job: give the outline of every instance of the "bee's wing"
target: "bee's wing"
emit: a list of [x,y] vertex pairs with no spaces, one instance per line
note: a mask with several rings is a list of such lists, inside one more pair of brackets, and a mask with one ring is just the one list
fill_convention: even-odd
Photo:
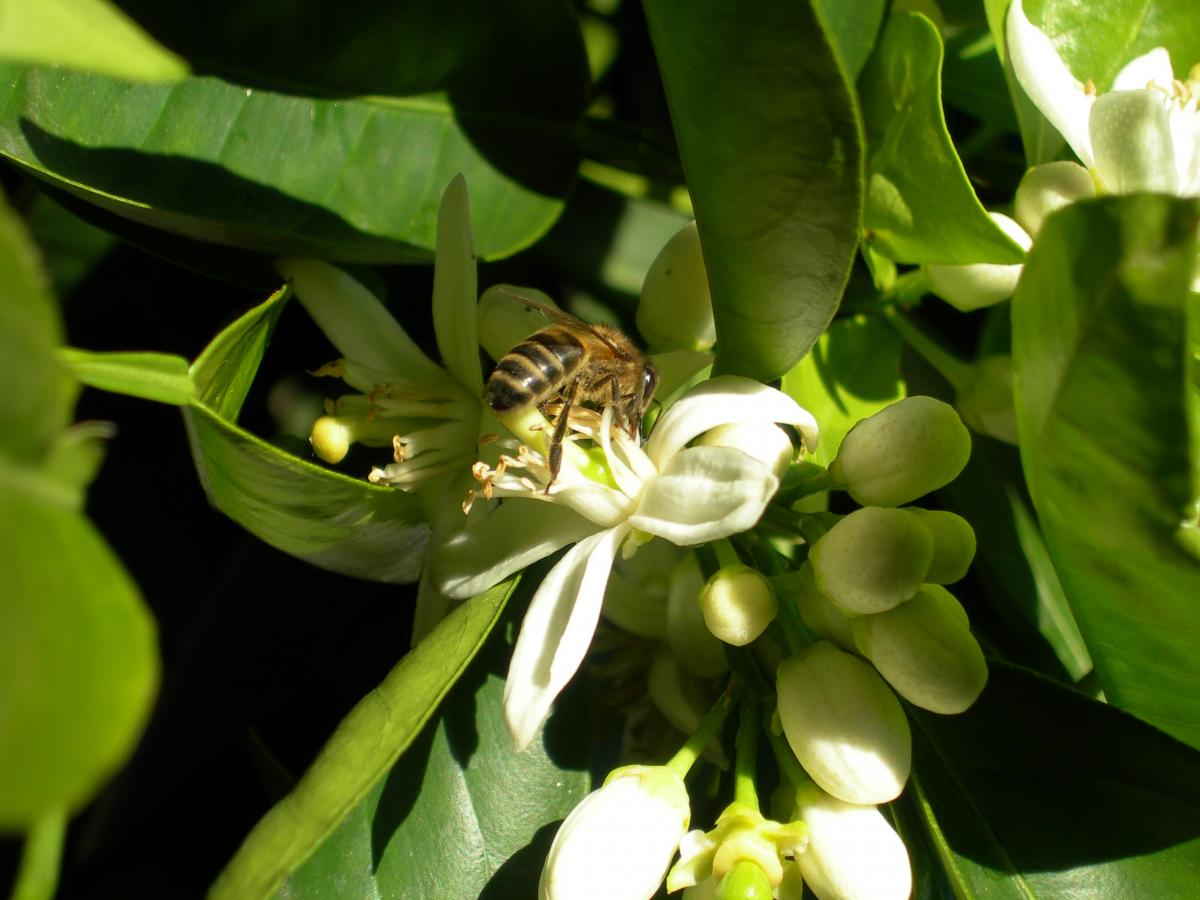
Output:
[[512,299],[540,312],[552,321],[568,327],[584,330],[608,347],[616,356],[623,357],[627,354],[612,342],[605,334],[590,324],[560,309],[543,304],[528,298],[505,286],[501,292]]

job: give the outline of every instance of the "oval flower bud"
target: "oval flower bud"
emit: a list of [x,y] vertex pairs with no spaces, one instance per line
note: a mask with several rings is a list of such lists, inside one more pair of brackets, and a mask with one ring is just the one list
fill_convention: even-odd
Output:
[[957,394],[955,405],[964,422],[976,432],[1013,445],[1018,445],[1018,437],[1013,387],[1012,358],[1007,355],[994,355],[979,359],[971,367],[969,375]]
[[970,436],[955,410],[947,404],[929,396],[912,396],[891,404],[872,416],[857,423],[847,434],[829,471],[836,482],[847,489],[853,499],[864,506],[896,507],[912,501],[952,481],[964,467],[970,454]]
[[762,867],[749,860],[742,860],[737,863],[720,879],[716,891],[716,900],[771,900],[773,893],[772,881]]
[[816,584],[811,562],[807,560],[799,569],[793,582],[795,591],[791,598],[795,601],[806,626],[821,637],[826,638],[846,649],[854,649],[852,630],[852,616],[843,611],[819,590]]
[[709,630],[720,640],[734,646],[743,646],[755,640],[774,619],[777,613],[777,599],[768,581],[757,571],[743,564],[723,567],[709,579],[700,597],[700,607]]
[[778,712],[786,739],[802,766],[821,788],[846,802],[872,804],[890,801],[900,794],[911,768],[911,738],[908,722],[898,700],[871,665],[823,640],[781,664],[777,673]]
[[698,601],[705,583],[699,563],[694,554],[689,552],[671,571],[668,587],[666,643],[684,669],[701,678],[713,678],[728,670],[728,663],[723,644],[709,630]]
[[983,690],[988,674],[982,650],[968,629],[966,614],[961,605],[948,591],[935,585],[927,585],[915,596],[904,604],[885,613],[860,619],[853,624],[856,644],[897,692],[915,705],[939,714],[959,714],[969,708]]
[[816,585],[821,592],[846,612],[858,614],[871,614],[891,609],[914,595],[924,581],[934,555],[934,540],[928,528],[906,510],[868,507],[855,511],[839,521],[813,545],[809,556]]
[[649,900],[657,891],[691,818],[687,792],[681,778],[669,769],[659,766],[629,766],[612,771],[601,788],[585,797],[560,826],[543,869],[539,892],[540,900]]
[[772,471],[776,478],[782,479],[795,454],[796,450],[787,434],[775,424],[761,421],[732,423],[712,429],[695,441],[695,445],[706,446],[731,447],[739,450],[762,462]]
[[810,826],[810,842],[805,852],[796,856],[803,880],[819,900],[908,900],[912,889],[911,867],[904,843],[874,805],[853,805],[823,793],[812,785],[797,791],[798,815]]
[[716,334],[708,282],[697,227],[694,221],[685,226],[665,245],[649,268],[643,286],[636,316],[636,326],[653,352],[676,350],[709,350],[715,342]]
[[[1002,264],[978,263],[966,265],[947,265],[933,264],[924,266],[923,271],[926,285],[931,292],[958,310],[965,312],[996,304],[1014,295],[1024,264]],[[991,219],[1023,250],[1028,251],[1032,245],[1031,238],[1017,222],[1001,213],[989,212]]]
[[971,526],[962,516],[943,510],[928,510],[909,506],[904,511],[916,517],[929,531],[933,538],[933,558],[924,581],[938,585],[954,583],[965,576],[976,552],[976,536]]
[[1090,173],[1083,166],[1071,161],[1057,161],[1030,168],[1018,184],[1014,200],[1014,216],[1030,235],[1036,237],[1046,217],[1058,209],[1070,204],[1096,195],[1096,185]]

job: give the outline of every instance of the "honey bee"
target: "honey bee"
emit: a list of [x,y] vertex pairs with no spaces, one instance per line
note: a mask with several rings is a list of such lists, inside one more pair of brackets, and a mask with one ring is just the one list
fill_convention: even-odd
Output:
[[562,402],[548,446],[549,479],[547,493],[559,473],[562,459],[562,445],[574,406],[585,403],[613,410],[615,424],[625,429],[631,438],[637,439],[644,413],[660,380],[657,370],[629,338],[612,326],[589,324],[565,312],[510,293],[512,299],[539,311],[556,323],[536,331],[503,356],[487,380],[486,397],[489,407],[498,414],[509,414],[534,406],[544,413],[551,403]]

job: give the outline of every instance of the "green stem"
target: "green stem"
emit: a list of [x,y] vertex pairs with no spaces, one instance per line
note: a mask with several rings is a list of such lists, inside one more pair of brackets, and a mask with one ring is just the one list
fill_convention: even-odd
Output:
[[798,654],[810,646],[816,639],[803,621],[797,606],[790,596],[781,595],[777,592],[779,614],[775,617],[783,632],[786,643],[791,654]]
[[711,543],[721,568],[740,565],[742,562],[731,542],[727,538],[723,538]]
[[971,365],[944,348],[933,338],[893,307],[886,307],[881,311],[885,319],[917,353],[946,379],[956,391],[960,391],[965,385],[971,370]]
[[27,835],[21,857],[20,867],[10,900],[50,900],[55,894],[58,883],[62,849],[66,827],[66,815],[61,809],[44,814],[36,820]]
[[698,728],[680,749],[665,765],[682,778],[686,776],[696,761],[719,731],[725,720],[734,707],[735,701],[732,683],[724,692],[702,721]]
[[764,708],[762,726],[775,757],[780,770],[796,789],[814,783],[800,765],[782,733],[775,728],[776,723],[773,714],[768,710]]
[[753,699],[745,698],[743,702],[736,742],[736,757],[734,777],[734,800],[758,811],[760,807],[755,781],[760,723],[757,703]]

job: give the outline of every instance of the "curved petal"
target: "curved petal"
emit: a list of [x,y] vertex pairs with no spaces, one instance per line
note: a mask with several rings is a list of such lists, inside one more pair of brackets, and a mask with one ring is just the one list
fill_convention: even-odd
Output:
[[1163,97],[1156,91],[1137,90],[1106,93],[1098,99],[1091,114],[1090,129],[1095,155],[1095,174],[1103,188],[1112,193],[1154,192],[1175,193],[1178,186],[1175,156],[1169,120]]
[[1178,174],[1177,192],[1181,196],[1200,196],[1200,97],[1194,95],[1185,105],[1172,104],[1168,112],[1171,133],[1175,154],[1175,167]]
[[1065,139],[1086,167],[1093,168],[1094,160],[1088,126],[1088,119],[1095,96],[1085,92],[1084,87],[1069,70],[1048,37],[1031,23],[1024,13],[1021,0],[1013,0],[1007,16],[1006,35],[1007,48],[1017,80],[1030,99]]
[[416,381],[437,384],[445,381],[446,373],[422,352],[380,302],[368,289],[341,269],[321,261],[309,259],[284,258],[276,261],[276,269],[291,282],[298,299],[331,342],[345,358],[387,375],[384,381]]
[[715,427],[726,424],[758,421],[791,424],[799,429],[809,452],[817,446],[819,431],[815,418],[786,394],[755,381],[737,376],[720,376],[701,383],[673,404],[657,423],[645,449],[652,462],[661,470],[666,462],[696,436]]
[[515,572],[596,531],[597,526],[568,508],[533,501],[517,500],[504,503],[457,533],[432,550],[429,564],[432,586],[451,599],[464,599],[480,593]]
[[779,486],[779,481],[764,463],[737,449],[724,447],[693,447],[674,455],[664,470],[648,484],[637,512],[628,521],[634,527],[682,546],[694,545],[728,536],[748,529],[756,523]]
[[598,533],[579,541],[550,571],[536,592],[524,617],[508,671],[503,702],[505,718],[519,750],[527,747],[548,715],[553,701],[578,669],[586,654],[599,619],[605,589],[616,550],[629,530],[628,526],[618,526]]
[[433,319],[436,341],[445,366],[473,396],[482,393],[483,383],[478,347],[477,322],[477,272],[466,182],[459,172],[444,191],[438,217],[433,290]]
[[1111,88],[1112,91],[1138,90],[1145,89],[1152,82],[1165,89],[1171,85],[1174,77],[1172,65],[1168,51],[1163,47],[1158,47],[1136,58],[1124,66],[1117,75]]

